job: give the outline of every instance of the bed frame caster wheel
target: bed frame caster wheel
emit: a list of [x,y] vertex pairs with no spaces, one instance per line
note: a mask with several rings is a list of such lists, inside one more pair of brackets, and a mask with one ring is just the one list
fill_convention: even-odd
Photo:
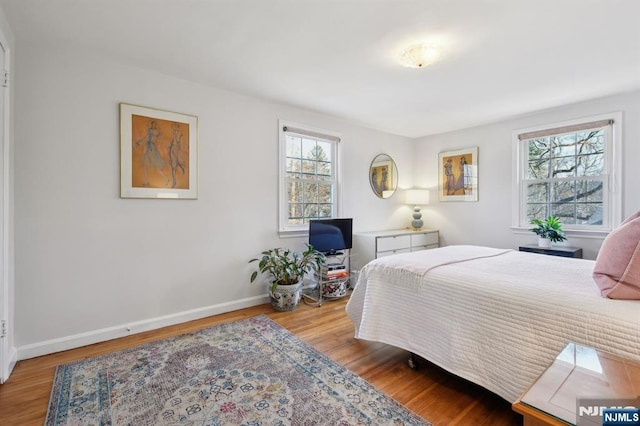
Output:
[[410,355],[408,361],[408,365],[411,369],[416,370],[418,369],[418,363],[416,357],[413,353],[410,353]]

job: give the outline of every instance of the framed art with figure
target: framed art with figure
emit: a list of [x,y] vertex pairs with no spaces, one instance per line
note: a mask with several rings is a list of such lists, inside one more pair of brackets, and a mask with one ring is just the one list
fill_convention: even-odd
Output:
[[195,116],[122,103],[120,107],[121,141],[121,198],[149,198],[198,199],[198,118]]
[[439,188],[438,192],[440,201],[478,201],[478,146],[460,150],[443,152],[439,153]]

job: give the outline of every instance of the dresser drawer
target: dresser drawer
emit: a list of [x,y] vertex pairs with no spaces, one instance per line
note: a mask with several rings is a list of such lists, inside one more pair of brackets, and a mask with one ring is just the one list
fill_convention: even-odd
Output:
[[379,258],[391,255],[402,253],[407,253],[411,251],[409,248],[402,248],[404,249],[399,249],[381,252],[377,252],[377,254],[376,258]]
[[438,244],[438,232],[434,232],[430,233],[415,234],[411,235],[411,246],[414,247],[423,246],[427,246],[431,245]]
[[377,237],[377,252],[382,252],[403,249],[409,249],[411,245],[410,235],[403,235],[399,236]]
[[438,244],[429,244],[431,245],[412,246],[411,249],[412,252],[430,249],[437,248],[439,247]]

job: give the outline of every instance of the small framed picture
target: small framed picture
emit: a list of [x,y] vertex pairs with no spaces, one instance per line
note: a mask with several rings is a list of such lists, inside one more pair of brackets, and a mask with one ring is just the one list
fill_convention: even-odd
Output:
[[443,152],[439,153],[439,188],[438,192],[440,201],[478,201],[478,146],[460,150]]
[[198,117],[185,114],[121,103],[120,108],[121,142],[121,198],[198,199]]

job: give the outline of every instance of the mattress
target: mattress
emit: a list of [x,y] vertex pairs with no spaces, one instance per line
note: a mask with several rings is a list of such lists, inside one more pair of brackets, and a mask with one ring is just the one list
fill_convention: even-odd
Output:
[[570,341],[640,361],[640,300],[611,300],[602,297],[591,276],[595,261],[473,246],[452,246],[375,259],[362,269],[346,309],[355,327],[355,338],[386,343],[414,353],[457,375],[480,385],[512,403],[528,388]]

